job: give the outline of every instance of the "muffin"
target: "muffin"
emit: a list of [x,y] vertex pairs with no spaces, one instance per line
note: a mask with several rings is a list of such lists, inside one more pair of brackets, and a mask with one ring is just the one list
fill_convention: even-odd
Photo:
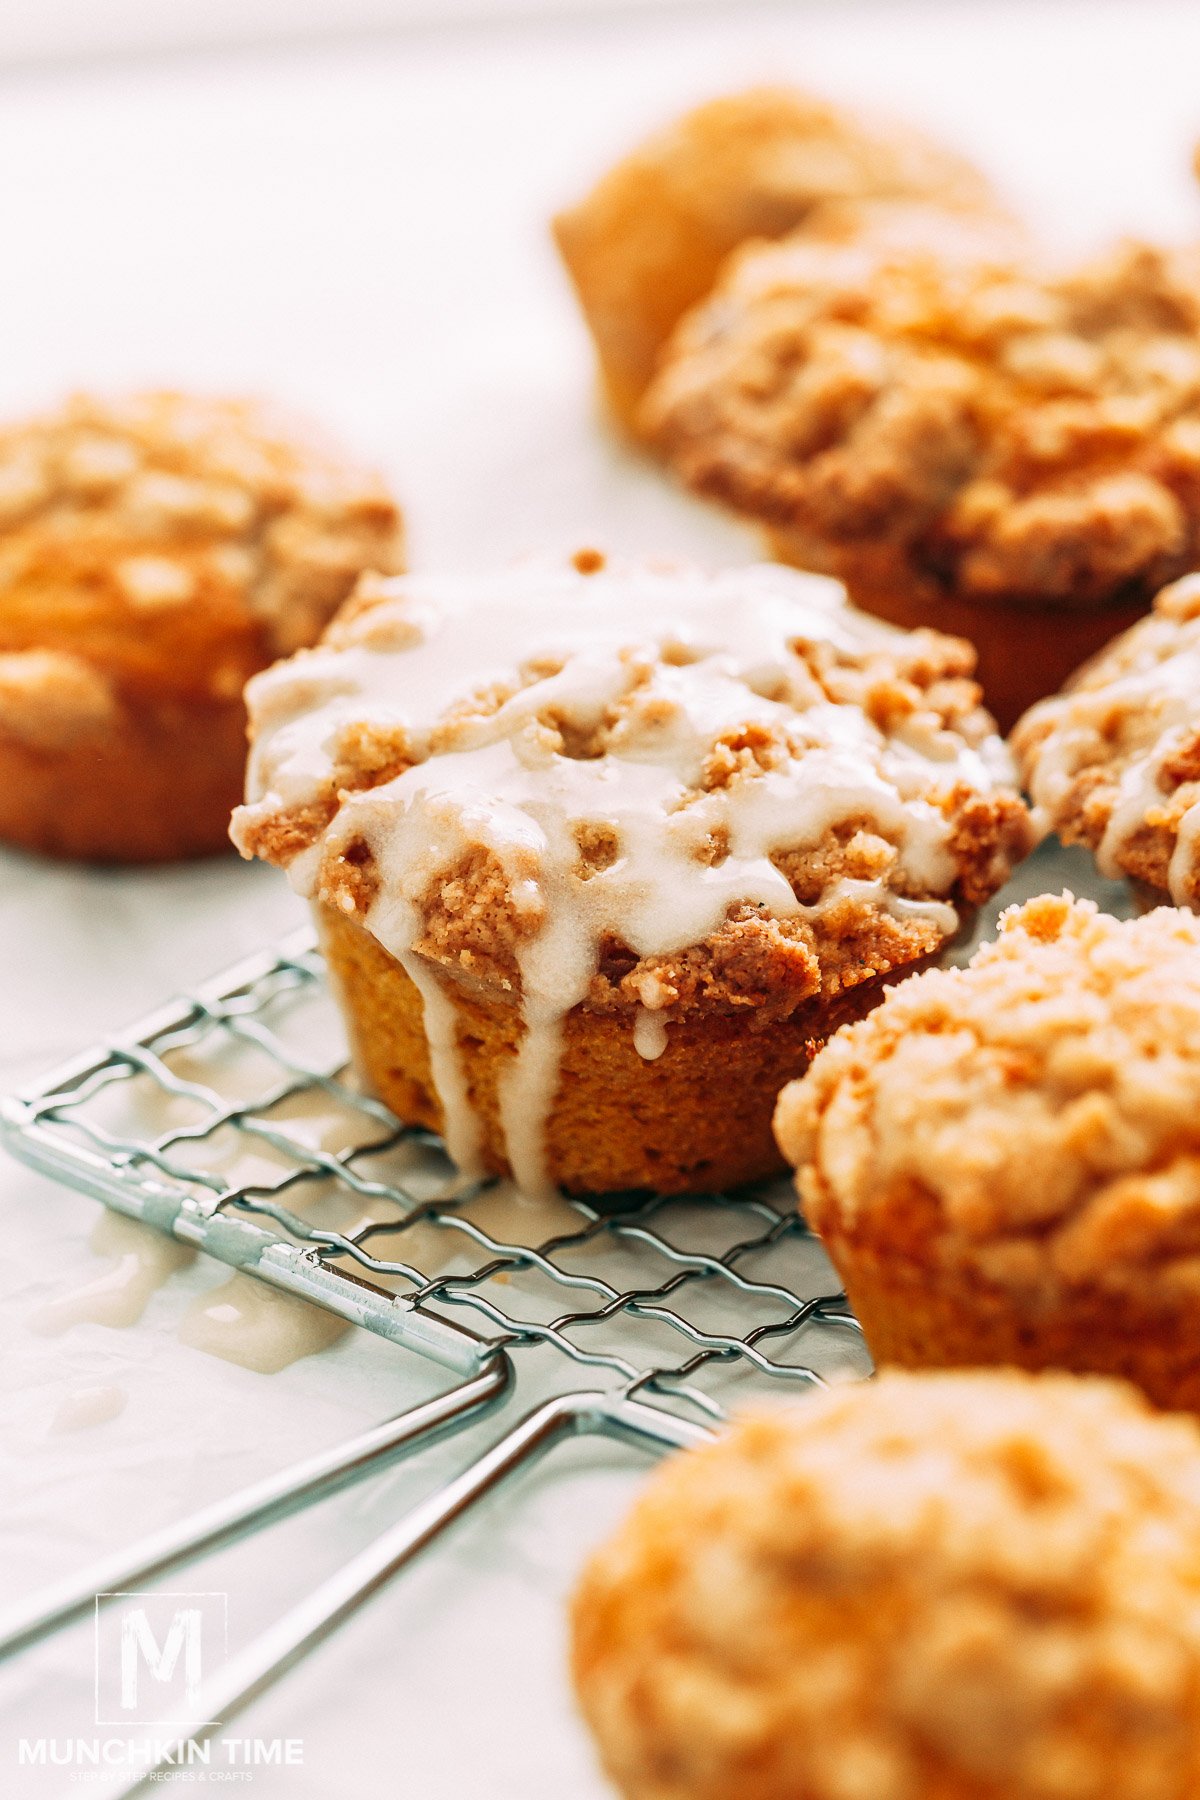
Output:
[[1104,875],[1131,877],[1144,900],[1200,908],[1200,579],[1192,575],[1171,586],[1157,597],[1152,615],[1134,626],[1080,671],[1062,694],[1037,704],[1020,722],[1013,736],[1027,786],[1036,802],[1042,825],[1069,843],[1082,843],[1094,852]]
[[227,847],[230,814],[240,797],[245,758],[244,682],[273,659],[314,641],[365,568],[399,569],[402,531],[396,506],[380,482],[296,421],[254,402],[151,392],[113,400],[76,396],[59,411],[0,430],[0,839],[46,854],[121,861],[153,861],[204,854]]
[[1000,204],[984,177],[969,162],[907,127],[862,117],[789,87],[765,87],[711,100],[650,137],[610,171],[580,203],[555,218],[553,232],[592,333],[607,397],[625,428],[637,431],[637,407],[670,332],[684,312],[707,295],[726,256],[749,238],[776,238],[802,224],[815,227],[831,206],[883,199],[933,199],[945,207],[1000,212]]
[[1200,919],[1166,908],[1120,922],[1085,901],[1043,896],[1003,915],[999,940],[981,948],[966,968],[926,972],[894,989],[872,1017],[839,1034],[815,1059],[807,1080],[782,1092],[775,1117],[779,1141],[796,1169],[804,1210],[838,1270],[876,1361],[916,1367],[1010,1363],[1034,1369],[1056,1367],[1127,1376],[1163,1407],[1200,1408]]
[[928,634],[902,634],[849,610],[837,584],[768,567],[713,575],[654,567],[608,571],[595,551],[565,565],[529,565],[486,578],[367,579],[318,649],[257,677],[248,692],[255,748],[233,837],[243,851],[286,867],[296,891],[314,900],[363,1077],[401,1119],[443,1132],[451,1158],[467,1173],[511,1172],[526,1191],[711,1191],[781,1167],[770,1131],[771,1099],[839,1020],[875,1002],[884,980],[934,954],[1030,845],[1030,829],[1005,750],[978,704],[968,646]]
[[626,1800],[1136,1800],[1190,1800],[1200,1789],[1200,1435],[1193,1420],[1157,1415],[1121,1383],[1010,1371],[921,1376],[895,1372],[738,1422],[711,1446],[675,1457],[654,1475],[630,1516],[589,1564],[573,1602],[574,1683],[607,1771]]
[[830,242],[802,232],[774,245],[749,247],[729,264],[711,297],[688,314],[665,352],[641,413],[644,427],[686,484],[763,526],[780,558],[842,578],[856,603],[899,624],[963,633],[977,646],[984,699],[1004,727],[1147,609],[1157,588],[1200,562],[1200,252],[1126,243],[1084,266],[1057,272],[971,223],[893,215]]

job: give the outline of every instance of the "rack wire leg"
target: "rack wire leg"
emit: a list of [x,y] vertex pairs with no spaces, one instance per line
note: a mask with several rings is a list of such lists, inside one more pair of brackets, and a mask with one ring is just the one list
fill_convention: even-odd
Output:
[[454,1389],[225,1498],[161,1530],[132,1549],[122,1550],[44,1589],[0,1619],[0,1658],[30,1645],[92,1609],[98,1594],[136,1590],[173,1568],[254,1531],[352,1483],[461,1426],[509,1391],[513,1370],[506,1354],[493,1354],[477,1374]]
[[[333,1632],[429,1543],[516,1469],[533,1461],[566,1437],[602,1432],[658,1449],[692,1446],[712,1437],[708,1428],[690,1425],[654,1407],[600,1393],[578,1393],[550,1400],[529,1414],[461,1474],[398,1521],[230,1661],[219,1680],[203,1693],[195,1716],[173,1730],[172,1742],[203,1741],[235,1716]],[[165,1758],[108,1799],[129,1800],[148,1791],[157,1773],[168,1765]]]

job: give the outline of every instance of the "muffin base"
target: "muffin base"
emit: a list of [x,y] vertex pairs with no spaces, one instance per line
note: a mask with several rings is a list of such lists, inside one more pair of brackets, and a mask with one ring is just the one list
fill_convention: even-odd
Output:
[[[548,1172],[554,1183],[567,1192],[593,1194],[640,1190],[674,1193],[710,1193],[778,1173],[785,1167],[770,1128],[775,1098],[783,1084],[803,1073],[826,1038],[842,1023],[866,1013],[909,968],[862,983],[832,1002],[816,1000],[788,1018],[754,1030],[746,1017],[709,1011],[670,1024],[664,1053],[651,1062],[637,1054],[630,1016],[578,1007],[567,1014],[557,1092],[545,1130]],[[441,1131],[444,1120],[433,1082],[420,993],[402,967],[362,925],[331,908],[315,908],[323,948],[346,1016],[355,1064],[363,1081],[403,1122]],[[484,1165],[494,1174],[509,1174],[497,1097],[499,1078],[515,1057],[522,1029],[518,1006],[443,977],[458,1016],[458,1048],[472,1105],[481,1124]]]
[[[855,606],[903,629],[927,628],[968,640],[977,651],[976,678],[982,687],[985,703],[1005,734],[1034,702],[1058,691],[1077,668],[1150,610],[1150,598],[1086,607],[1057,606],[1035,601],[975,600],[945,592],[933,583],[921,584],[899,571],[892,575],[866,555],[829,568],[844,583]],[[798,568],[816,568],[812,544],[782,531],[769,534],[770,553],[778,560]]]
[[1061,1291],[1051,1303],[1037,1305],[964,1269],[939,1269],[889,1255],[873,1253],[826,1235],[823,1241],[845,1284],[847,1294],[876,1364],[918,1369],[946,1369],[982,1366],[1014,1366],[1033,1371],[1054,1369],[1122,1377],[1139,1386],[1152,1402],[1166,1409],[1200,1412],[1200,1296],[1157,1300],[1085,1286]]
[[229,817],[241,798],[246,754],[246,716],[241,699],[225,701],[123,701],[119,720],[59,747],[37,747],[0,730],[0,840],[53,857],[120,862],[153,862],[197,857],[229,850]]

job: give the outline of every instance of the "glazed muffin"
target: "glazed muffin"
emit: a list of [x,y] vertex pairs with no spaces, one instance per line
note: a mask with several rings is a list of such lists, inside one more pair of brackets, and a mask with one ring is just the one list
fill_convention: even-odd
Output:
[[315,639],[365,568],[399,569],[402,533],[397,508],[378,478],[348,460],[305,425],[254,402],[150,393],[112,400],[78,396],[57,412],[0,430],[0,840],[54,855],[133,861],[193,856],[227,847],[230,813],[240,798],[245,759],[244,683],[257,669]]
[[907,127],[860,116],[794,89],[766,87],[719,98],[698,107],[639,145],[578,204],[555,218],[554,233],[592,334],[607,397],[622,424],[636,432],[638,405],[664,344],[681,315],[707,295],[729,253],[750,238],[776,238],[801,225],[824,224],[830,207],[883,199],[932,199],[948,208],[1000,212],[1000,204],[985,178],[964,159]]
[[736,257],[712,295],[680,325],[644,403],[643,424],[686,484],[763,526],[780,558],[837,575],[858,604],[894,621],[961,633],[976,644],[985,699],[1004,727],[1146,609],[1158,587],[1200,562],[1200,252],[1126,243],[1087,266],[1056,272],[944,217],[918,236],[914,220],[871,225],[839,242],[802,234]]
[[1085,666],[1062,694],[1037,704],[1020,722],[1013,736],[1027,786],[1036,802],[1043,828],[1092,850],[1104,875],[1131,877],[1143,899],[1200,909],[1200,577],[1190,576],[1159,594],[1151,617],[1141,621]]
[[705,1191],[762,1176],[781,1166],[770,1132],[771,1099],[839,1020],[875,1002],[883,981],[938,951],[967,911],[996,890],[1031,839],[1006,752],[978,704],[967,646],[927,634],[902,634],[851,611],[836,583],[768,567],[717,574],[651,568],[610,571],[589,551],[570,564],[525,566],[487,579],[366,580],[319,648],[256,678],[248,692],[254,740],[246,804],[233,827],[240,849],[286,867],[296,890],[314,900],[363,1077],[401,1119],[439,1130],[462,1170],[511,1172],[524,1189]]
[[675,1457],[654,1475],[626,1522],[590,1562],[573,1602],[574,1684],[607,1771],[626,1800],[1025,1800],[1190,1800],[1200,1789],[1200,1434],[1192,1420],[1156,1415],[1123,1383],[1013,1372],[921,1376],[895,1372],[737,1423],[711,1446]]
[[892,991],[873,1017],[838,1035],[815,1060],[807,1080],[782,1092],[775,1117],[780,1144],[796,1168],[804,1211],[838,1269],[876,1362],[920,1366],[999,1364],[1089,1370],[1129,1377],[1163,1407],[1200,1408],[1200,919],[1166,908],[1123,922],[1066,896],[1041,897],[1003,915],[999,940],[980,949],[967,968],[925,972]]

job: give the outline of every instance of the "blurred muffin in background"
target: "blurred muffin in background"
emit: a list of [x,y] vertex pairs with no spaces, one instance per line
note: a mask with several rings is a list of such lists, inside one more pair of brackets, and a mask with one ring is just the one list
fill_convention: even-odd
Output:
[[741,1419],[709,1446],[673,1457],[653,1475],[626,1521],[589,1562],[572,1604],[574,1685],[606,1770],[625,1800],[1192,1800],[1200,1786],[1200,1441],[1194,1421],[1154,1414],[1130,1388],[1106,1380],[1001,1372],[919,1376],[895,1372]]
[[749,247],[727,265],[713,294],[686,317],[666,350],[641,412],[642,425],[687,485],[761,526],[781,559],[838,575],[859,605],[906,626],[925,624],[972,640],[986,701],[1004,727],[1146,609],[1158,587],[1200,563],[1200,251],[1126,243],[1081,267],[1056,272],[966,221],[927,215],[923,228],[910,210],[871,217],[838,239],[799,232],[775,245]]
[[314,640],[364,570],[402,567],[401,515],[384,484],[305,424],[256,401],[156,392],[113,398],[75,396],[61,409],[0,430],[0,839],[47,854],[100,860],[158,861],[225,849],[231,811],[240,799],[246,752],[242,686],[254,671]]
[[638,405],[666,341],[680,317],[710,291],[729,252],[750,239],[775,239],[800,226],[824,229],[840,205],[883,200],[930,201],[953,210],[1003,215],[989,182],[965,159],[907,126],[866,117],[788,87],[763,87],[709,101],[650,137],[601,179],[589,195],[554,219],[554,232],[596,345],[604,388],[620,422],[637,433]]

